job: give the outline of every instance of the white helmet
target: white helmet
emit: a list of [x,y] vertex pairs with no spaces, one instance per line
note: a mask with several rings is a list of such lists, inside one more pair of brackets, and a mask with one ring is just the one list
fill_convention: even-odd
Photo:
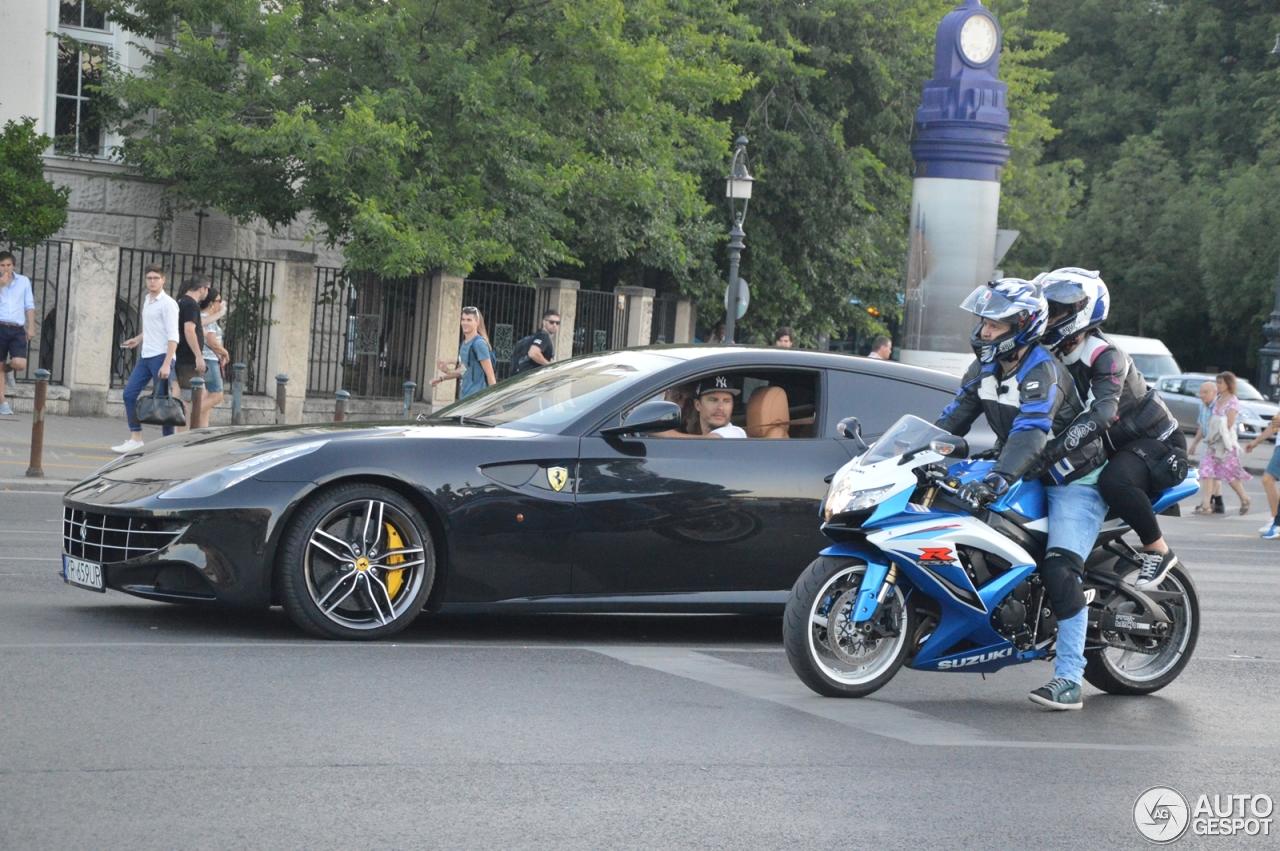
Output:
[[1082,335],[1102,324],[1109,314],[1109,292],[1098,272],[1075,267],[1066,267],[1044,274],[1041,283],[1044,295],[1049,304],[1049,320],[1043,343],[1058,355],[1062,355],[1065,349],[1071,348]]

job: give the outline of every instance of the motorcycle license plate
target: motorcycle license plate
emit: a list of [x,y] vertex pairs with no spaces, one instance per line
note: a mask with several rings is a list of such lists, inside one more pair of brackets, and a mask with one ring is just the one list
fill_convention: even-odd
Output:
[[101,565],[68,556],[63,555],[64,569],[63,573],[64,579],[68,584],[101,592],[105,592],[102,569]]

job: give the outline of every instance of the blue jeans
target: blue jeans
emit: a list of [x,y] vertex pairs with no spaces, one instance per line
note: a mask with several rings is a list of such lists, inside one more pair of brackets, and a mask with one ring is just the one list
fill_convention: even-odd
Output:
[[[1045,487],[1049,513],[1049,533],[1047,549],[1059,549],[1074,553],[1087,562],[1108,509],[1095,484],[1073,484]],[[1087,628],[1088,613],[1086,608],[1071,618],[1059,621],[1056,647],[1055,676],[1081,683],[1085,664],[1083,653]]]
[[[136,433],[143,431],[136,419],[136,403],[144,388],[150,383],[164,384],[164,396],[169,392],[168,381],[159,378],[159,372],[164,363],[166,355],[163,353],[152,357],[140,358],[134,368],[123,392],[123,399],[130,431]],[[174,434],[174,427],[164,426],[161,431],[165,437]]]

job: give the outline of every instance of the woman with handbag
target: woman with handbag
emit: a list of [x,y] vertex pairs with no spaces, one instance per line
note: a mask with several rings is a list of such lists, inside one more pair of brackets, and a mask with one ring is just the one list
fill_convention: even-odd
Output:
[[1200,476],[1206,483],[1202,485],[1203,503],[1195,509],[1194,514],[1203,515],[1215,513],[1211,502],[1213,490],[1217,482],[1226,482],[1240,499],[1239,514],[1244,515],[1250,510],[1251,502],[1243,489],[1243,482],[1253,478],[1243,469],[1238,456],[1238,441],[1236,435],[1236,421],[1240,407],[1236,394],[1236,378],[1232,372],[1222,372],[1215,377],[1216,397],[1210,406],[1207,423],[1200,428],[1191,446],[1195,447],[1202,435],[1206,444],[1205,454],[1200,463]]

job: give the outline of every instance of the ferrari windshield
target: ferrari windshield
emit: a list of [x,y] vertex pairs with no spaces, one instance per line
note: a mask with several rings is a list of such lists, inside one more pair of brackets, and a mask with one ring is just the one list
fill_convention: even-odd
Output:
[[566,423],[589,411],[621,390],[659,371],[680,363],[680,359],[648,351],[615,351],[553,364],[500,383],[467,399],[453,404],[433,415],[431,419],[458,418],[490,425],[503,425],[540,432],[553,432]]
[[900,456],[907,452],[927,447],[934,438],[949,435],[945,431],[918,417],[908,415],[903,417],[896,423],[865,453],[860,462],[860,466],[867,466],[885,460]]

